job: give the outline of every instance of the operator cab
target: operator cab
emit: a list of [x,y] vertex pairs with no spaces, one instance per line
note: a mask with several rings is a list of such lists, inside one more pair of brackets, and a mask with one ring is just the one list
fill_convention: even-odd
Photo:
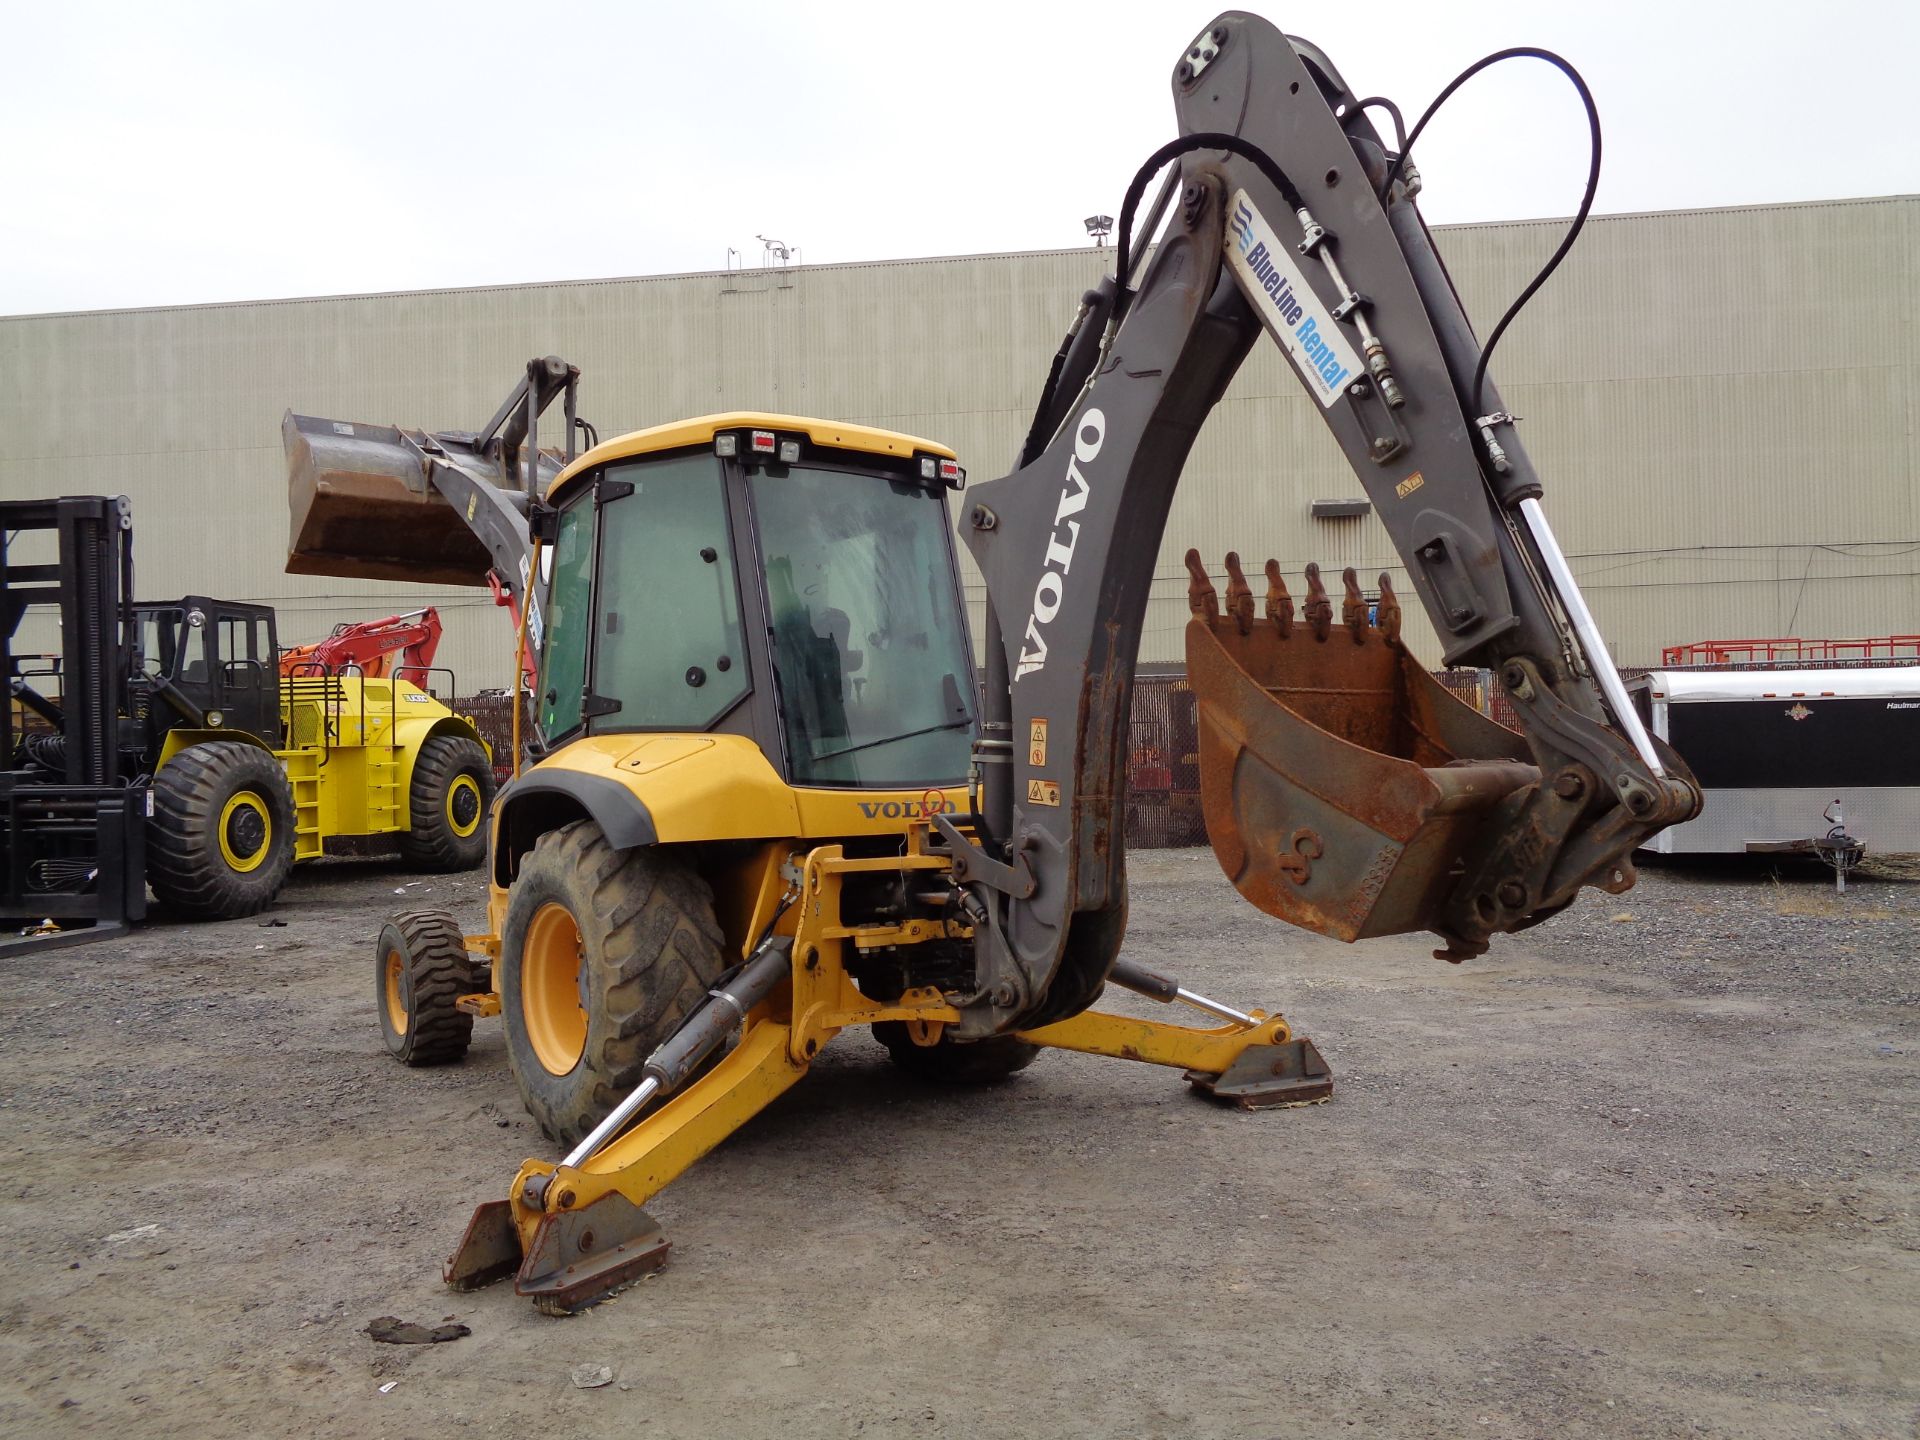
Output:
[[131,683],[135,714],[144,717],[143,747],[156,755],[167,731],[182,724],[197,729],[228,729],[252,735],[274,749],[281,740],[275,611],[268,607],[188,595],[178,601],[136,604]]
[[587,735],[633,732],[718,733],[749,737],[794,787],[919,789],[965,782],[976,721],[976,686],[945,494],[965,481],[953,453],[936,443],[876,430],[776,415],[729,414],[638,432],[599,446],[553,484],[553,539],[544,551],[538,719],[550,747]]

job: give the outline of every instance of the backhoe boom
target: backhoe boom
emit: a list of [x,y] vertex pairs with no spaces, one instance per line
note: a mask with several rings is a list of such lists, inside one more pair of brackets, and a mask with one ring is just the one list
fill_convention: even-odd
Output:
[[[1563,907],[1585,883],[1625,888],[1634,844],[1697,811],[1698,793],[1680,760],[1651,740],[1618,697],[1618,682],[1537,503],[1542,488],[1491,380],[1469,398],[1480,349],[1402,176],[1388,183],[1391,155],[1325,56],[1255,17],[1229,11],[1201,34],[1178,63],[1172,84],[1183,137],[1153,158],[1178,163],[1166,225],[1136,292],[1123,272],[1089,295],[1015,472],[974,490],[964,534],[985,576],[989,601],[986,735],[977,755],[987,833],[976,860],[949,834],[989,923],[977,929],[978,991],[955,1033],[983,1034],[1060,1019],[1087,1005],[1108,973],[1124,922],[1125,749],[1133,673],[1152,572],[1175,487],[1197,432],[1263,327],[1274,335],[1365,488],[1452,663],[1493,668],[1522,718],[1524,747],[1476,734],[1482,754],[1403,737],[1393,763],[1436,776],[1458,761],[1485,762],[1473,796],[1415,795],[1398,821],[1357,814],[1379,777],[1364,763],[1366,716],[1330,728],[1341,749],[1304,772],[1302,745],[1276,734],[1280,753],[1263,753],[1260,718],[1200,695],[1209,826],[1244,894],[1298,923],[1315,923],[1267,892],[1332,890],[1306,910],[1354,919],[1314,927],[1366,935],[1382,895],[1416,896],[1391,929],[1433,929],[1456,959]],[[1255,664],[1250,598],[1226,617],[1198,608],[1189,647],[1221,644],[1242,670]],[[1397,625],[1386,635],[1351,580],[1352,646],[1399,651]],[[1122,207],[1122,265],[1134,208],[1157,165],[1149,164]],[[1293,615],[1284,580],[1270,570],[1269,616]],[[1028,895],[978,876],[1031,874]],[[1307,694],[1283,678],[1253,691]],[[1308,605],[1332,609],[1313,574]],[[1299,643],[1326,645],[1326,626]]]

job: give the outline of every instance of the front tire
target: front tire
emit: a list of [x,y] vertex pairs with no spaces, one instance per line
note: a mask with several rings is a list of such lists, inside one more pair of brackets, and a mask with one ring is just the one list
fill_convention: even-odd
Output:
[[486,820],[497,787],[487,751],[477,742],[466,736],[436,735],[425,740],[416,759],[409,789],[409,829],[398,836],[403,859],[414,868],[427,871],[456,871],[474,868],[485,860],[488,842]]
[[455,1008],[459,997],[486,989],[484,970],[469,959],[462,930],[449,912],[423,909],[394,915],[380,932],[375,953],[375,992],[382,1038],[389,1053],[410,1067],[451,1063],[462,1059],[471,1042],[473,1015]]
[[541,837],[512,884],[502,935],[499,988],[509,1055],[525,1107],[551,1139],[568,1146],[582,1139],[639,1081],[645,1060],[701,1002],[725,968],[722,931],[715,917],[711,887],[690,868],[659,849],[616,850],[591,821],[578,821]]
[[282,765],[269,751],[241,741],[214,741],[184,749],[154,777],[150,793],[154,812],[148,822],[147,879],[156,896],[175,912],[191,918],[226,919],[255,915],[274,901],[291,869],[295,849],[293,792]]

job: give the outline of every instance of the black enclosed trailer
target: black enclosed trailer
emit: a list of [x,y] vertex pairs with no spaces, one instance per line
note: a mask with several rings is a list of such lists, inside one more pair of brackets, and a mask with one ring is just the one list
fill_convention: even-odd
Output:
[[1658,833],[1647,848],[1659,854],[1772,852],[1825,838],[1836,822],[1827,814],[1837,803],[1848,833],[1878,853],[1920,853],[1920,666],[1866,668],[1724,671],[1655,670],[1629,683],[1635,703],[1656,734],[1674,747],[1691,766],[1705,794],[1699,817]]

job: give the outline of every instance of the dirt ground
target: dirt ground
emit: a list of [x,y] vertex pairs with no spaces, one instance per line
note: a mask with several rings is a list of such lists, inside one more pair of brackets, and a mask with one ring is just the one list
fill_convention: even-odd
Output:
[[[372,1023],[372,935],[410,878],[377,863],[333,863],[299,873],[269,925],[155,926],[126,942],[8,958],[0,999],[0,1237],[0,1433],[22,1435],[1219,1436],[1920,1436],[1920,1227],[1915,1224],[1920,882],[1887,871],[1837,899],[1817,873],[1773,881],[1762,870],[1653,871],[1625,898],[1600,897],[1460,968],[1411,939],[1352,949],[1289,930],[1237,900],[1204,850],[1136,855],[1129,952],[1222,999],[1282,1007],[1337,1071],[1331,1105],[1245,1115],[1191,1097],[1175,1072],[1055,1053],[998,1090],[955,1094],[901,1081],[864,1034],[836,1041],[810,1077],[654,1205],[676,1243],[669,1269],[581,1318],[546,1320],[503,1287],[456,1297],[437,1275],[473,1203],[500,1195],[524,1155],[551,1153],[520,1109],[496,1023],[484,1024],[464,1066],[411,1073],[386,1059]],[[431,1347],[376,1345],[362,1329],[386,1315],[470,1324],[471,1337]],[[480,923],[478,875],[411,884],[407,894]],[[613,1385],[575,1388],[579,1365],[610,1366]]]

